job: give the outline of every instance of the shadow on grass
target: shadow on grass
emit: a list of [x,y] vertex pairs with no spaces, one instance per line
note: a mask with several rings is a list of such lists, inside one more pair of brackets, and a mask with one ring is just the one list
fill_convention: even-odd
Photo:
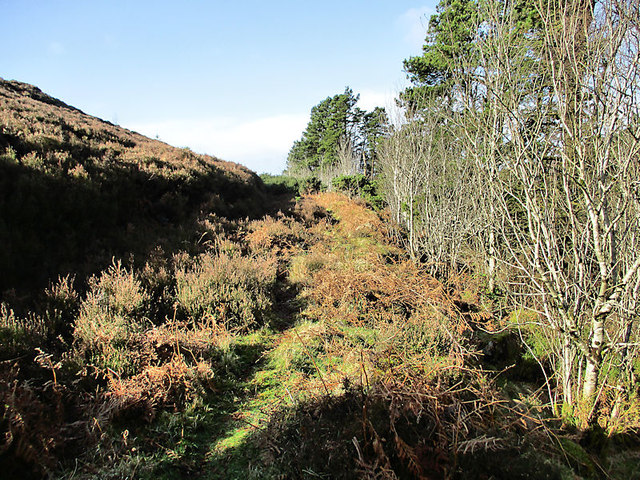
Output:
[[168,253],[196,245],[200,234],[198,221],[206,212],[233,218],[263,215],[265,207],[265,196],[258,183],[252,184],[203,161],[198,169],[175,167],[171,175],[157,175],[142,170],[138,164],[117,162],[91,162],[90,151],[83,154],[90,159],[82,165],[85,173],[79,177],[59,172],[48,172],[0,157],[0,245],[0,294],[9,289],[25,292],[40,290],[59,275],[71,273],[81,278],[105,268],[113,257],[133,257],[143,264],[146,257],[159,246]]
[[132,428],[131,419],[123,419],[120,425],[114,425],[114,431],[128,429],[131,437],[137,438],[137,442],[131,443],[130,448],[135,448],[135,453],[130,451],[121,457],[130,465],[132,458],[138,458],[137,478],[161,479],[188,478],[228,478],[224,477],[209,476],[212,459],[216,458],[216,452],[223,445],[225,449],[241,448],[245,434],[252,426],[243,420],[246,400],[256,393],[252,381],[255,372],[264,366],[266,352],[271,346],[270,337],[254,334],[240,338],[227,349],[220,349],[213,353],[212,360],[216,366],[214,388],[207,397],[197,404],[183,410],[174,412],[163,411],[152,424]]
[[476,479],[529,479],[602,478],[629,479],[638,478],[637,466],[640,456],[638,435],[617,435],[609,437],[597,432],[583,432],[579,437],[560,429],[550,436],[538,431],[522,432],[513,423],[514,418],[507,411],[473,425],[462,425],[450,411],[469,400],[438,394],[418,400],[406,396],[401,403],[387,389],[375,387],[368,392],[346,385],[344,393],[336,396],[319,396],[295,406],[277,410],[260,429],[246,429],[221,451],[218,442],[212,442],[201,472],[201,478],[256,479],[316,479],[391,478],[408,479],[431,478]]

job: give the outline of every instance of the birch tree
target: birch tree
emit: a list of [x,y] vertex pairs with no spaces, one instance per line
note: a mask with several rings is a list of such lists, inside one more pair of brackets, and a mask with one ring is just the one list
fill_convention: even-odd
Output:
[[432,274],[445,279],[468,259],[462,254],[468,254],[467,244],[478,235],[479,189],[478,180],[468,154],[463,151],[457,126],[451,120],[449,108],[438,95],[427,94],[419,101],[423,108],[420,116],[396,129],[383,145],[381,157],[383,184],[386,196],[396,222],[406,227],[408,248],[413,258],[421,258]]
[[[514,22],[497,22],[493,34],[486,36],[481,46],[486,60],[482,75],[495,77],[485,84],[496,100],[495,105],[505,127],[485,134],[484,143],[498,142],[501,146],[491,168],[500,173],[495,179],[502,193],[495,198],[506,221],[502,231],[508,255],[504,260],[521,273],[531,286],[530,294],[537,300],[529,304],[539,306],[543,325],[557,341],[557,376],[562,387],[563,406],[572,408],[578,397],[586,408],[583,419],[588,423],[594,420],[604,391],[611,388],[606,377],[616,359],[627,366],[637,315],[639,252],[638,155],[640,151],[639,109],[640,43],[637,0],[592,2],[571,0],[558,3],[541,1],[536,5],[543,26],[538,37],[513,49],[506,44]],[[549,93],[541,97],[537,93],[547,88]]]

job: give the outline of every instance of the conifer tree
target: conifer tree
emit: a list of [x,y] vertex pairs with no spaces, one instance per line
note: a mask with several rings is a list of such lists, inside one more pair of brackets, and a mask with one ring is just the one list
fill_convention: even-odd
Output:
[[349,150],[348,155],[354,172],[370,174],[374,172],[375,157],[380,140],[387,132],[388,119],[385,110],[379,107],[368,113],[356,106],[359,98],[348,86],[343,93],[328,97],[312,108],[309,122],[300,139],[294,142],[287,159],[287,170],[291,175],[298,176],[318,175],[322,171],[329,171],[345,160],[345,147]]

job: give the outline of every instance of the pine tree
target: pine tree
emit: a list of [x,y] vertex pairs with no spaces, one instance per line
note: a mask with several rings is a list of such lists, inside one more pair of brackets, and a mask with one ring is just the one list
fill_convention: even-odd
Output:
[[388,130],[388,118],[383,108],[378,107],[368,114],[357,106],[359,98],[348,86],[344,92],[327,98],[312,108],[309,122],[300,139],[294,142],[287,159],[287,171],[293,176],[303,176],[316,175],[321,171],[328,171],[345,161],[345,154],[350,159],[354,171],[370,174],[374,171],[375,158],[380,140]]

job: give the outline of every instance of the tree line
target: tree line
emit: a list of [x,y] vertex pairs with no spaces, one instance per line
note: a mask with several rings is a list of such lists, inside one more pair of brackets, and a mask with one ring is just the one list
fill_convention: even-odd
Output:
[[[414,228],[409,214],[410,241],[427,243],[427,252],[443,242],[451,249],[439,258],[445,272],[457,268],[459,256],[466,251],[480,252],[489,290],[495,293],[501,269],[504,286],[520,304],[532,310],[552,352],[546,370],[559,387],[549,396],[568,412],[580,405],[585,422],[596,421],[598,406],[611,403],[610,415],[616,416],[629,393],[636,392],[637,344],[634,340],[640,265],[638,243],[639,198],[637,189],[639,140],[638,119],[639,27],[637,2],[571,0],[557,3],[453,2],[442,4],[440,13],[431,23],[430,40],[422,57],[405,62],[417,85],[404,96],[422,131],[417,138],[436,137],[420,152],[427,155],[417,189],[415,176],[403,185],[403,206],[418,203],[418,219],[430,219]],[[390,165],[388,179],[415,165],[416,156],[404,156],[407,165]],[[431,213],[444,202],[449,202],[443,216]],[[427,175],[438,163],[444,175]],[[452,144],[441,145],[441,135],[455,140]],[[424,246],[410,243],[410,249],[420,251]],[[428,149],[437,149],[443,153],[432,155]]]
[[389,122],[384,108],[376,107],[372,112],[367,112],[356,106],[360,96],[347,86],[344,93],[328,97],[312,108],[309,122],[300,140],[295,141],[289,153],[287,163],[287,174],[301,178],[316,177],[323,183],[330,185],[332,179],[340,176],[361,174],[372,178],[378,173],[376,161],[382,140],[387,136]]

